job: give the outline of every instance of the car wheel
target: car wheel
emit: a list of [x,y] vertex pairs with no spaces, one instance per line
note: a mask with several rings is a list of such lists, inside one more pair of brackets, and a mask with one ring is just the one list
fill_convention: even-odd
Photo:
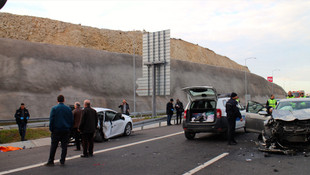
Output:
[[127,136],[131,135],[132,127],[130,123],[127,123],[126,127],[125,125],[124,135]]
[[193,140],[195,138],[195,134],[197,133],[191,132],[183,132],[185,133],[185,137],[190,140]]

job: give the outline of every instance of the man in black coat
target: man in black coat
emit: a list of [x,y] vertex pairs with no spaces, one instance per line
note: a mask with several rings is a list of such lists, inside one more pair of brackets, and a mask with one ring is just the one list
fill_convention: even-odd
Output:
[[117,106],[121,109],[121,113],[124,114],[128,115],[129,116],[130,115],[129,110],[130,110],[129,105],[126,101],[125,99],[124,99],[121,105]]
[[176,112],[176,123],[179,124],[180,123],[181,125],[182,115],[183,111],[184,113],[183,103],[178,99],[177,98],[175,106]]
[[84,158],[91,156],[90,157],[94,156],[93,155],[94,139],[94,134],[97,127],[98,119],[96,110],[90,107],[90,100],[85,100],[84,103],[84,109],[82,115],[81,121],[79,126],[79,130],[81,133],[83,149],[83,155],[80,156]]
[[233,92],[232,94],[231,92],[231,98],[226,104],[226,109],[228,124],[228,130],[227,134],[228,140],[228,145],[236,145],[237,143],[234,138],[235,133],[236,119],[239,118],[242,122],[242,117],[238,107],[237,108],[238,102],[235,100],[239,98],[238,97],[237,94]]
[[15,115],[15,119],[19,129],[19,133],[21,137],[21,141],[25,141],[26,130],[27,126],[27,122],[30,117],[29,111],[26,109],[24,103],[21,103],[21,105],[19,109],[17,109]]
[[170,100],[167,104],[166,107],[167,121],[167,125],[170,126],[171,124],[171,117],[172,119],[174,109],[173,105],[173,101],[175,100],[171,99]]

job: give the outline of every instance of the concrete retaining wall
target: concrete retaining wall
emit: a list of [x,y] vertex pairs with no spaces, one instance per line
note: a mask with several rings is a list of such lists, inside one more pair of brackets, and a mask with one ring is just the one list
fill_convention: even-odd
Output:
[[[127,99],[133,111],[133,56],[128,54],[122,54],[96,50],[29,42],[25,41],[1,38],[0,41],[0,119],[11,119],[22,101],[30,111],[31,117],[37,118],[48,117],[51,107],[56,104],[57,95],[62,94],[66,97],[66,104],[73,104],[76,100],[81,102],[85,99],[91,99],[93,106],[101,106],[118,110],[117,107],[123,98]],[[194,63],[184,61],[172,60],[171,65],[171,96],[162,96],[157,98],[157,109],[161,110],[165,109],[166,102],[171,98],[179,98],[186,104],[186,97],[181,88],[194,85],[211,85],[215,87],[219,93],[224,93],[234,91],[239,93],[242,102],[244,95],[244,72],[236,70]],[[248,74],[248,92],[252,94],[252,99],[258,101],[265,102],[271,92],[271,84],[262,77],[252,74]],[[151,97],[137,97],[136,111],[150,111],[152,106],[151,101]],[[142,57],[136,56],[136,77],[142,77],[141,67],[142,61]],[[274,85],[274,91],[277,96],[286,94],[281,87]]]

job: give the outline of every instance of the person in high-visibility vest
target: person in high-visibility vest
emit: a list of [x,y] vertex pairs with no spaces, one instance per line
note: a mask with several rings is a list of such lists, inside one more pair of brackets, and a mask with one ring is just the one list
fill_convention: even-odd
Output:
[[301,92],[299,98],[307,98],[304,94],[304,92]]
[[277,100],[274,99],[274,95],[272,94],[270,98],[269,100],[268,98],[266,105],[268,113],[271,114],[273,109],[275,108],[277,104]]
[[291,94],[293,93],[290,91],[288,93],[287,99],[291,98],[295,98],[295,96]]

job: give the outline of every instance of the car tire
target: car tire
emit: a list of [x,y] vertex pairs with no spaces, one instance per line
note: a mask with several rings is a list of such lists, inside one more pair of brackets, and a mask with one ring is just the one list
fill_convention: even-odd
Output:
[[127,123],[124,130],[124,135],[127,136],[131,135],[132,127],[130,123]]
[[189,140],[193,140],[195,137],[196,133],[192,132],[183,132],[185,133],[185,137]]

